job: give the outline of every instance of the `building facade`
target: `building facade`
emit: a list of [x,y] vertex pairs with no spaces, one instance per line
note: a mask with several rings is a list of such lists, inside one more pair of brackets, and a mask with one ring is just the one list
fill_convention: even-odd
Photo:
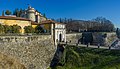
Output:
[[58,44],[56,43],[62,42],[66,42],[66,29],[65,24],[56,22],[51,20],[47,20],[45,21],[44,21],[40,24],[41,26],[42,27],[49,32],[50,32],[55,43],[56,46]]
[[5,25],[12,26],[13,25],[17,25],[21,27],[21,31],[19,32],[24,33],[24,27],[27,26],[31,26],[32,21],[28,19],[18,17],[6,16],[0,16],[0,24]]
[[39,25],[40,26],[44,29],[45,33],[50,33],[51,34],[55,44],[56,46],[58,42],[65,42],[66,40],[66,31],[65,24],[56,22],[52,20],[48,19],[42,15],[37,11],[33,8],[29,6],[28,9],[21,14],[21,17],[9,16],[0,16],[0,24],[5,25],[10,25],[8,26],[13,25],[17,25],[21,27],[21,33],[26,33],[24,31],[24,27],[27,26],[32,26],[34,28]]
[[28,10],[23,11],[21,15],[20,14],[21,17],[29,19],[38,23],[42,23],[40,22],[44,21],[48,19],[39,12],[30,6],[26,9]]

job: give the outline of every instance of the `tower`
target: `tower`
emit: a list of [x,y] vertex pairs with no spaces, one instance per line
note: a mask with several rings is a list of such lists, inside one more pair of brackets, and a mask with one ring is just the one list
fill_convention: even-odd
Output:
[[40,21],[40,13],[36,11],[35,16],[36,21],[35,19],[35,21],[39,23]]
[[29,5],[28,4],[28,9],[27,9],[21,13],[23,14],[20,15],[20,17],[27,18],[38,23],[41,23],[39,22],[44,21],[48,19],[45,17],[39,12],[33,8]]
[[27,10],[27,18],[33,21],[37,21],[36,20],[35,17],[36,19],[35,14],[35,9],[30,6],[29,6]]

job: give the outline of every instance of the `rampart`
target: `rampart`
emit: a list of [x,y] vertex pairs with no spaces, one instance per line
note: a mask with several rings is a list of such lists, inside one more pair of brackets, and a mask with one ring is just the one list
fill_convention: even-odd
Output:
[[[3,55],[7,55],[6,56],[18,61],[20,63],[27,69],[47,69],[45,68],[49,67],[51,61],[53,57],[56,50],[56,47],[54,46],[54,42],[51,36],[52,35],[40,35],[38,36],[0,36],[0,53],[5,54]],[[17,69],[16,67],[15,69]],[[18,69],[20,69],[19,67]]]

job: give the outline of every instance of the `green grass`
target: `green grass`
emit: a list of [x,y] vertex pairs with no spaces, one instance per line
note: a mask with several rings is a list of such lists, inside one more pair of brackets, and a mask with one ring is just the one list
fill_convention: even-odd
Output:
[[59,63],[62,64],[61,66],[59,65],[53,68],[50,69],[120,69],[120,50],[113,50],[99,49],[87,48],[81,47],[67,46],[65,50],[64,51],[63,56],[60,61]]

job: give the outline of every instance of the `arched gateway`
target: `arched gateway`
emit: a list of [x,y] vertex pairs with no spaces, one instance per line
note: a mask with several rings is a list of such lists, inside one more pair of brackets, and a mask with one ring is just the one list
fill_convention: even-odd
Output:
[[59,42],[62,42],[62,34],[60,32],[59,37]]
[[66,31],[65,24],[56,22],[51,20],[45,20],[47,21],[42,21],[40,25],[43,27],[44,27],[45,30],[50,32],[52,37],[54,41],[54,43],[56,46],[58,42],[66,42]]

